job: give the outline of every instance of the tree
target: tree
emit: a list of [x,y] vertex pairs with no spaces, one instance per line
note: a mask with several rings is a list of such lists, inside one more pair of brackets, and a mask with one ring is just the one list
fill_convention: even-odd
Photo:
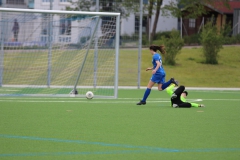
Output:
[[68,1],[71,3],[71,6],[67,6],[66,9],[66,10],[77,11],[91,11],[91,6],[95,4],[94,3],[92,0],[72,0]]
[[197,18],[197,17],[207,13],[205,6],[206,4],[212,6],[214,6],[216,2],[217,3],[219,4],[217,5],[229,7],[229,3],[228,2],[232,0],[172,0],[170,3],[170,4],[164,6],[162,10],[163,10],[163,15],[167,16],[171,15],[178,18],[182,17],[184,13],[182,11],[183,8],[186,12],[192,13],[191,14],[185,16],[188,18]]
[[[176,17],[183,17],[184,12],[181,11],[183,10],[191,14],[184,15],[184,17],[189,18],[196,18],[202,15],[207,13],[207,11],[205,8],[206,5],[210,5],[210,6],[214,7],[218,4],[218,7],[229,7],[229,3],[227,3],[231,0],[180,0],[176,1],[172,1],[169,5],[165,6],[163,9],[164,14],[166,15],[170,14]],[[202,45],[203,45],[203,53],[206,59],[205,63],[212,64],[216,64],[218,63],[217,58],[218,53],[222,47],[222,42],[223,44],[222,37],[222,33],[219,33],[219,32],[216,26],[211,22],[206,24],[201,34],[200,40]]]
[[[117,12],[121,13],[121,17],[123,18],[127,18],[130,14],[131,13],[138,12],[139,10],[139,3],[134,3],[137,1],[135,0],[101,0],[103,1],[99,1],[100,12]],[[66,7],[66,10],[85,11],[96,11],[95,7],[92,6],[96,6],[96,1],[90,0],[70,0],[71,6]]]
[[163,0],[157,0],[156,10],[154,22],[152,31],[151,36],[150,42],[151,44],[154,36],[155,36],[156,32],[156,30],[159,18],[161,6],[162,6]]
[[168,16],[181,17],[182,15],[181,9],[184,7],[184,8],[192,14],[188,15],[192,18],[198,17],[198,16],[208,12],[205,9],[204,4],[207,4],[212,5],[216,2],[223,6],[229,6],[228,3],[231,0],[173,0],[169,2],[171,3],[162,7],[163,1],[166,1],[164,0],[148,0],[147,9],[148,7],[148,18],[147,33],[150,34],[150,30],[149,23],[151,21],[152,15],[155,15],[154,24],[153,22],[153,27],[150,39],[150,43],[152,43],[153,37],[155,36],[161,8],[164,16]]
[[[159,19],[161,9],[162,11],[164,16],[167,16],[182,17],[182,12],[180,11],[184,8],[187,11],[191,13],[190,15],[189,13],[189,18],[195,18],[207,12],[204,7],[204,3],[205,4],[213,5],[216,1],[220,3],[220,5],[228,6],[228,2],[231,0],[171,0],[169,4],[162,7],[163,2],[167,0],[147,0],[148,3],[144,5],[143,12],[147,12],[148,23],[147,26],[147,32],[148,36],[150,34],[150,44],[152,40],[156,33],[158,21]],[[99,5],[100,7],[100,11],[111,12],[120,12],[122,18],[127,18],[130,14],[131,13],[135,13],[139,12],[139,0],[102,0]],[[67,7],[67,10],[72,10],[91,11],[95,11],[95,7],[90,7],[96,5],[96,1],[90,0],[70,0],[72,7]],[[150,24],[153,15],[155,15],[152,32],[150,33]]]

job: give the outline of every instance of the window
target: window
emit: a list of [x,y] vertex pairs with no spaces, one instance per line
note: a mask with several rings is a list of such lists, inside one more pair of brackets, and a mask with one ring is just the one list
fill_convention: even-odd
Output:
[[6,0],[6,3],[9,4],[24,4],[24,0]]
[[[142,32],[145,33],[146,33],[147,21],[147,16],[144,15],[143,17],[142,24]],[[137,16],[136,14],[135,19],[135,33],[139,33],[139,26],[140,16]]]
[[42,25],[40,26],[42,26],[41,30],[41,34],[44,35],[48,35],[48,31],[49,25],[48,26],[49,20],[49,16],[47,14],[43,14],[42,17]]
[[[42,0],[42,2],[50,2],[50,0]],[[51,1],[54,2],[54,0]]]
[[60,19],[60,28],[59,26],[60,30],[60,35],[71,35],[71,19],[67,18],[64,18],[67,16],[61,16]]
[[196,22],[196,20],[194,19],[189,19],[189,27],[191,28],[195,28]]
[[63,37],[60,36],[59,38],[59,42],[66,42],[64,43],[68,42],[71,42],[71,37],[65,37],[61,36]]
[[48,37],[49,37],[48,33],[49,27],[49,15],[45,14],[42,14],[42,18],[41,22],[42,20],[41,25],[41,41],[44,42],[48,42]]
[[69,19],[66,15],[62,15],[60,16],[59,25],[59,42],[65,43],[67,42],[71,42],[71,38],[72,26],[72,22],[70,17]]
[[60,0],[60,2],[69,2],[69,0]]

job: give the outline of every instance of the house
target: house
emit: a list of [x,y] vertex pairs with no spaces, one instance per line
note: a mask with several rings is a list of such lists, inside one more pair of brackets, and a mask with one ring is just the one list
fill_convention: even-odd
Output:
[[220,2],[215,2],[214,5],[210,5],[206,4],[204,5],[205,9],[207,12],[207,14],[202,15],[197,18],[185,18],[186,16],[190,14],[185,10],[183,9],[182,11],[184,16],[182,18],[182,24],[181,31],[183,36],[189,36],[194,34],[198,34],[203,26],[209,21],[212,20],[216,24],[219,29],[223,27],[226,24],[230,24],[232,27],[233,30],[235,26],[236,28],[236,21],[235,24],[233,24],[234,20],[234,14],[233,14],[235,9],[240,8],[240,1],[230,1],[229,4],[229,8],[225,6]]
[[[0,7],[13,8],[21,8],[49,10],[50,8],[50,0],[2,0],[2,6]],[[121,35],[127,35],[131,36],[135,34],[138,34],[139,30],[139,13],[131,13],[129,17],[121,19],[121,28],[120,26]],[[33,25],[33,28],[28,28],[28,26],[25,27],[21,26],[21,32],[23,35],[19,38],[26,39],[31,40],[32,36],[36,35],[36,33],[41,35],[40,38],[41,41],[48,41],[47,38],[48,38],[47,31],[48,28],[47,23],[44,22],[45,19],[47,22],[47,19],[43,17],[42,22],[46,24],[45,27],[40,30],[38,29],[39,30],[34,29],[34,28],[38,28],[38,24],[36,24],[41,22],[35,22],[37,23]],[[173,29],[177,29],[178,23],[177,18],[171,17],[167,17],[161,16],[161,12],[160,14],[157,27],[156,32],[168,31]],[[71,5],[68,0],[53,0],[52,3],[52,10],[65,10],[66,7]],[[62,34],[58,40],[61,41],[64,39],[64,41],[71,41],[75,35],[67,34],[69,35]],[[54,20],[59,21],[59,25],[72,26],[74,22],[67,20],[64,21],[59,18]],[[146,31],[147,19],[147,15],[143,15],[143,21],[142,25],[144,34]],[[155,16],[153,14],[151,22],[150,23],[150,31],[152,31]],[[171,2],[171,0],[164,0],[163,5]],[[59,26],[59,31],[60,35],[64,29]],[[23,27],[28,29],[26,30],[28,31],[23,31]],[[32,29],[33,31],[31,32],[37,32],[33,34],[30,34],[30,33]],[[11,30],[8,30],[9,34],[10,34]],[[136,39],[133,41],[137,41]],[[11,25],[13,24],[8,24]]]
[[29,9],[33,9],[33,6],[34,0],[0,0],[0,6],[6,8],[16,8]]
[[[133,13],[127,18],[121,19],[121,35],[131,35],[139,32],[139,18],[140,14],[138,13]],[[174,28],[177,29],[177,24],[178,26],[177,19],[178,18],[171,17],[167,17],[161,16],[161,12],[159,18],[158,23],[157,32],[168,31],[174,29]],[[66,6],[68,6],[71,4],[67,1],[69,0],[54,0],[53,4],[53,10],[64,10]],[[35,0],[35,3],[34,8],[37,9],[49,9],[49,0]],[[142,25],[143,29],[143,33],[147,32],[146,31],[147,19],[147,15],[143,15],[143,21]],[[153,26],[153,25],[155,16],[153,14],[152,21],[151,20],[150,25],[151,31]],[[163,5],[170,3],[173,0],[164,0]]]

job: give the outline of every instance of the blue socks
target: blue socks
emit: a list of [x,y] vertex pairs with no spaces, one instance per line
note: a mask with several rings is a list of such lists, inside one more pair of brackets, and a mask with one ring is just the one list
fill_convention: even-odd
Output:
[[[145,102],[146,102],[147,99],[151,91],[151,89],[147,88],[144,94],[142,101]],[[172,80],[171,78],[169,81],[161,85],[163,86],[162,87],[161,86],[162,90],[166,89],[170,84],[171,86]]]
[[162,83],[162,88],[161,86],[162,90],[163,90],[167,88],[172,82],[171,78],[169,81],[164,83],[163,85]]
[[144,94],[144,96],[142,100],[144,102],[146,102],[146,100],[148,97],[151,91],[151,89],[147,88]]

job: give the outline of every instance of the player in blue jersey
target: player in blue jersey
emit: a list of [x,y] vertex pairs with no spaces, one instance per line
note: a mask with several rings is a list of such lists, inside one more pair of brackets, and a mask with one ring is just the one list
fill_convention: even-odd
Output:
[[152,55],[152,61],[153,67],[145,69],[147,70],[145,71],[152,70],[152,76],[147,86],[147,88],[144,94],[143,99],[136,105],[145,105],[146,103],[146,101],[151,91],[151,89],[154,85],[156,82],[158,85],[158,90],[161,91],[165,89],[172,83],[176,85],[178,85],[178,82],[173,79],[175,78],[171,78],[168,82],[165,82],[165,78],[166,74],[162,65],[162,60],[161,55],[157,53],[157,49],[158,50],[163,54],[165,54],[165,49],[163,45],[160,46],[152,45],[149,48],[150,52]]

